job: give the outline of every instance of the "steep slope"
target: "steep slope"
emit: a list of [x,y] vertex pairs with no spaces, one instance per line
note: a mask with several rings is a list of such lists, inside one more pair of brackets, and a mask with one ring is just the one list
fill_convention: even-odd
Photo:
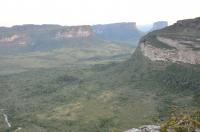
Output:
[[144,56],[148,57],[150,60],[155,61],[165,61],[178,63],[178,62],[182,63],[195,64],[200,64],[200,32],[199,28],[200,18],[195,18],[197,19],[191,20],[178,21],[177,23],[162,30],[153,32],[147,35],[141,39],[140,43],[140,47],[139,47]]
[[[173,105],[182,107],[187,106],[188,109],[193,107],[199,109],[199,104],[196,102],[199,102],[200,82],[200,60],[199,62],[200,54],[199,49],[200,43],[199,39],[200,37],[200,29],[199,31],[200,18],[179,21],[173,25],[163,29],[152,32],[143,37],[140,41],[139,45],[131,58],[117,69],[119,72],[121,69],[121,75],[120,79],[122,80],[135,82],[142,82],[139,87],[144,88],[147,83],[151,83],[148,85],[148,89],[152,89],[156,94],[156,98],[160,103],[157,109],[158,110],[160,119],[162,119],[168,115]],[[122,70],[122,67],[126,67],[126,68]]]
[[[199,59],[200,57],[198,48],[199,44],[199,31],[200,17],[195,19],[179,21],[175,24],[166,28],[152,32],[148,34],[141,39],[139,44],[136,50],[130,59],[123,63],[108,69],[104,76],[108,77],[110,81],[116,83],[122,87],[127,86],[132,90],[136,89],[147,94],[150,93],[153,98],[149,99],[149,103],[156,109],[157,116],[154,114],[155,123],[164,120],[169,116],[173,106],[191,110],[199,110],[200,106],[199,104],[200,82],[200,68]],[[132,91],[128,92],[134,96],[138,96]],[[143,114],[138,117],[140,119],[144,119]],[[140,105],[136,105],[138,109],[142,109]],[[144,95],[139,98],[146,98],[146,96]],[[147,114],[148,113],[153,111],[146,110]],[[140,125],[144,125],[148,123],[144,123]],[[123,96],[127,97],[126,94]]]
[[[179,126],[178,131],[187,131],[183,130],[190,127],[184,125],[180,126],[180,122],[184,122],[185,116],[192,116],[191,118],[194,122],[194,120],[199,121],[198,115],[192,115],[195,112],[200,110],[200,103],[199,105],[200,95],[199,93],[200,89],[200,65],[199,60],[200,56],[199,52],[200,40],[199,42],[200,34],[200,18],[193,19],[183,20],[177,22],[173,25],[163,29],[152,32],[142,38],[138,47],[136,51],[133,55],[131,59],[124,64],[127,68],[124,72],[124,74],[129,75],[128,81],[143,80],[143,84],[140,84],[140,88],[144,88],[144,87],[147,82],[151,82],[147,88],[151,90],[156,93],[155,97],[159,103],[157,105],[157,111],[159,114],[159,120],[161,121],[157,121],[153,124],[161,123],[163,127],[163,120],[168,120],[164,123],[169,122],[168,118],[172,122],[174,118],[180,118],[180,121],[175,121]],[[138,129],[131,129],[126,132],[138,131],[142,131],[143,127],[145,127],[147,131],[160,131],[158,126],[143,126]],[[176,128],[170,124],[168,128],[172,129]],[[199,130],[199,126],[195,125],[195,129]],[[137,76],[134,74],[138,74]],[[179,117],[183,116],[183,118]],[[155,127],[156,129],[152,129]]]

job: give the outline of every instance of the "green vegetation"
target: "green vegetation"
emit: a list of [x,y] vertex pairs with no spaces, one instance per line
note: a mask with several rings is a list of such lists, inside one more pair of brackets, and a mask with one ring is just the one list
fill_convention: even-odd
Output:
[[131,52],[132,53],[134,49],[129,47],[130,46],[123,46],[117,45],[113,43],[109,43],[100,47],[97,46],[85,48],[72,47],[74,48],[64,48],[56,49],[48,51],[43,51],[32,52],[14,55],[2,55],[0,58],[1,63],[0,64],[0,74],[8,74],[21,72],[39,68],[47,68],[60,67],[67,66],[67,67],[71,66],[82,65],[83,67],[87,65],[95,64],[99,64],[103,63],[103,64],[111,62],[111,61],[116,62],[124,60],[131,56]]
[[[163,62],[153,63],[147,59],[140,55],[140,51],[136,51],[134,55],[131,59],[124,63],[98,64],[92,66],[88,66],[84,68],[81,66],[30,70],[25,72],[0,76],[0,87],[1,91],[0,99],[0,107],[5,109],[12,126],[9,130],[14,130],[18,127],[23,127],[22,131],[30,132],[35,131],[75,131],[91,132],[100,131],[116,131],[125,130],[134,127],[138,127],[144,124],[154,124],[167,119],[170,114],[172,105],[191,107],[199,108],[199,98],[198,94],[200,89],[199,84],[200,77],[199,70],[199,66],[164,63]],[[5,130],[6,126],[1,129]]]
[[[80,68],[57,68],[45,70],[44,69],[9,75],[5,76],[1,76],[1,99],[0,101],[1,107],[7,110],[6,112],[12,125],[13,130],[18,127],[22,127],[24,131],[64,131],[68,130],[73,131],[73,130],[82,131],[107,131],[111,129],[124,129],[132,127],[134,124],[138,126],[144,122],[151,123],[151,116],[155,114],[155,106],[149,105],[149,100],[153,100],[149,92],[147,96],[140,89],[133,89],[133,85],[127,86],[119,85],[109,81],[102,76],[100,70],[102,66],[96,66],[91,69],[89,68],[84,69]],[[139,106],[145,109],[143,110],[140,109],[134,106]],[[145,119],[141,119],[141,115],[146,117]],[[145,98],[140,98],[140,96],[146,96]],[[138,121],[134,119],[138,117]],[[147,109],[149,112],[145,113]],[[135,96],[132,96],[133,92]]]
[[161,132],[167,132],[169,130],[172,132],[194,132],[198,129],[200,128],[200,112],[198,111],[192,112],[194,111],[189,110],[188,112],[188,109],[186,113],[185,109],[183,112],[183,108],[181,111],[177,112],[176,108],[174,109],[173,110],[171,116],[168,120],[161,124]]
[[[139,126],[146,124],[152,124],[163,123],[162,128],[164,132],[169,127],[174,127],[174,130],[186,131],[179,122],[181,121],[191,123],[191,130],[198,126],[199,128],[199,112],[188,114],[172,114],[171,110],[172,106],[183,107],[189,109],[189,111],[195,110],[199,111],[200,107],[200,65],[194,65],[179,63],[174,64],[169,62],[153,62],[144,57],[139,49],[136,50],[131,58],[124,62],[120,62],[130,56],[130,49],[126,47],[111,45],[102,45],[101,49],[95,47],[87,49],[81,48],[66,48],[52,50],[52,52],[35,52],[20,54],[13,56],[0,56],[0,69],[1,73],[0,78],[0,109],[4,109],[0,114],[7,114],[12,127],[9,129],[1,115],[0,120],[0,131],[6,131],[10,132],[15,130],[20,127],[22,128],[21,132],[64,132],[68,131],[73,132],[116,132]],[[171,29],[163,29],[163,34],[167,35]],[[8,70],[12,71],[8,74]],[[163,45],[161,42],[159,46]]]

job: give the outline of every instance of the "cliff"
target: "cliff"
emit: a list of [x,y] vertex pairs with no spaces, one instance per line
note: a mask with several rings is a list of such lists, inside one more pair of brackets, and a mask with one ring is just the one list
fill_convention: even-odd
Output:
[[195,18],[197,19],[189,20],[185,20],[179,21],[173,25],[163,29],[152,32],[143,37],[140,42],[139,45],[138,49],[142,52],[143,55],[152,61],[161,61],[177,63],[179,63],[200,64],[200,32],[199,28],[200,18]]
[[89,26],[71,26],[73,27],[69,27],[65,29],[63,29],[63,30],[56,33],[56,39],[61,39],[76,38],[86,38],[92,36],[93,32],[92,34],[92,28]]
[[9,28],[5,27],[0,27],[0,52],[1,54],[25,52],[47,50],[57,48],[66,47],[64,46],[71,47],[77,46],[80,47],[90,45],[101,45],[106,42],[111,42],[123,44],[130,44],[135,46],[138,42],[142,35],[141,31],[138,31],[136,27],[136,23],[119,23],[100,25],[89,26],[91,25],[72,26],[48,25],[47,24],[41,25],[25,24],[27,25],[17,25]]
[[[200,32],[199,28],[200,22],[200,18],[196,18],[194,19],[182,20],[178,22],[171,26],[167,27],[163,29],[154,31],[148,34],[141,39],[137,48],[132,57],[127,61],[123,65],[114,71],[116,72],[120,71],[119,77],[120,77],[119,81],[123,80],[128,80],[128,82],[132,82],[133,84],[138,82],[138,89],[142,90],[146,89],[151,91],[156,94],[155,99],[158,103],[156,105],[156,109],[158,113],[158,117],[159,121],[151,121],[154,123],[145,123],[140,125],[149,124],[156,124],[160,123],[160,126],[148,125],[137,128],[128,129],[124,132],[159,132],[164,130],[169,131],[177,131],[176,127],[179,126],[179,130],[186,131],[186,129],[191,128],[195,131],[199,132],[199,128],[196,124],[192,127],[191,118],[193,122],[199,122],[192,111],[198,111],[200,107],[199,102],[200,98],[200,82],[199,84],[200,76]],[[175,113],[172,114],[172,105],[176,107]],[[175,121],[172,119],[176,119],[175,123],[171,125],[171,121]],[[151,114],[153,118],[157,118],[156,115]],[[184,112],[192,114],[190,115],[184,114]],[[191,124],[187,127],[186,124]],[[147,113],[150,111],[146,111]]]
[[[93,36],[93,34],[91,26],[69,26],[49,25],[23,25],[19,26],[14,26],[10,28],[1,27],[0,30],[0,49],[1,53],[5,53],[6,52],[10,53],[26,51],[43,50],[51,49],[53,48],[57,48],[70,45],[71,47],[74,43],[74,45],[83,43],[84,42],[78,39],[84,39],[90,41],[92,40],[90,40]],[[73,42],[71,41],[76,41],[76,44]]]

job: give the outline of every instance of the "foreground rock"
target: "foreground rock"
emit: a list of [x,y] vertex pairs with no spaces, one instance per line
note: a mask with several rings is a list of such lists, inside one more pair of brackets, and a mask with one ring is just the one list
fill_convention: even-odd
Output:
[[[138,129],[134,128],[124,131],[125,132],[160,132],[160,126],[152,125],[145,125],[139,128]],[[195,132],[200,132],[200,129],[196,129]],[[170,132],[170,130],[167,130],[167,132]]]
[[135,128],[130,129],[125,131],[126,132],[160,132],[160,126],[152,125],[145,125],[137,129]]

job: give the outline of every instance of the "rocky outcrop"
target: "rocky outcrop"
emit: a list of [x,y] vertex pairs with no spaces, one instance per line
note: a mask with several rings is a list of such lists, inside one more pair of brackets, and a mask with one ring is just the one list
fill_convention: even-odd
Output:
[[16,35],[10,35],[12,36],[5,37],[1,39],[0,38],[0,42],[5,43],[16,41],[19,37],[19,36],[15,34]]
[[81,38],[88,37],[92,36],[92,30],[90,26],[74,26],[70,27],[58,32],[56,35],[56,39],[61,39],[76,38]]
[[5,36],[1,36],[0,40],[0,44],[5,46],[9,46],[13,45],[17,46],[22,47],[26,46],[27,42],[26,44],[26,36],[21,34],[13,34],[11,35]]
[[[180,62],[194,64],[200,64],[200,50],[197,49],[200,49],[200,41],[198,42],[197,40],[196,42],[191,40],[180,40],[164,37],[158,36],[156,37],[157,41],[161,42],[172,47],[171,49],[163,48],[159,48],[152,45],[147,41],[140,43],[140,48],[144,56],[148,57],[150,60],[155,61],[163,61]],[[195,50],[196,49],[198,50]]]
[[[139,128],[134,128],[124,131],[125,132],[160,132],[161,131],[160,128],[161,130],[160,126],[152,125],[145,125]],[[200,132],[200,129],[196,129],[195,132]],[[169,132],[174,131],[169,129],[166,131]]]
[[[152,32],[147,35],[141,39],[139,46],[139,48],[143,55],[148,58],[152,61],[164,61],[176,63],[200,64],[200,36],[198,28],[199,26],[200,21],[194,20],[185,20],[183,21],[179,21],[175,24],[165,29],[160,30]],[[195,24],[197,28],[193,28],[195,27]],[[180,28],[180,24],[182,25]]]
[[152,125],[147,125],[143,126],[139,128],[138,129],[134,128],[124,131],[125,132],[160,132],[160,126]]
[[164,28],[168,26],[168,22],[166,21],[159,21],[154,23],[152,28],[151,31],[158,30]]

